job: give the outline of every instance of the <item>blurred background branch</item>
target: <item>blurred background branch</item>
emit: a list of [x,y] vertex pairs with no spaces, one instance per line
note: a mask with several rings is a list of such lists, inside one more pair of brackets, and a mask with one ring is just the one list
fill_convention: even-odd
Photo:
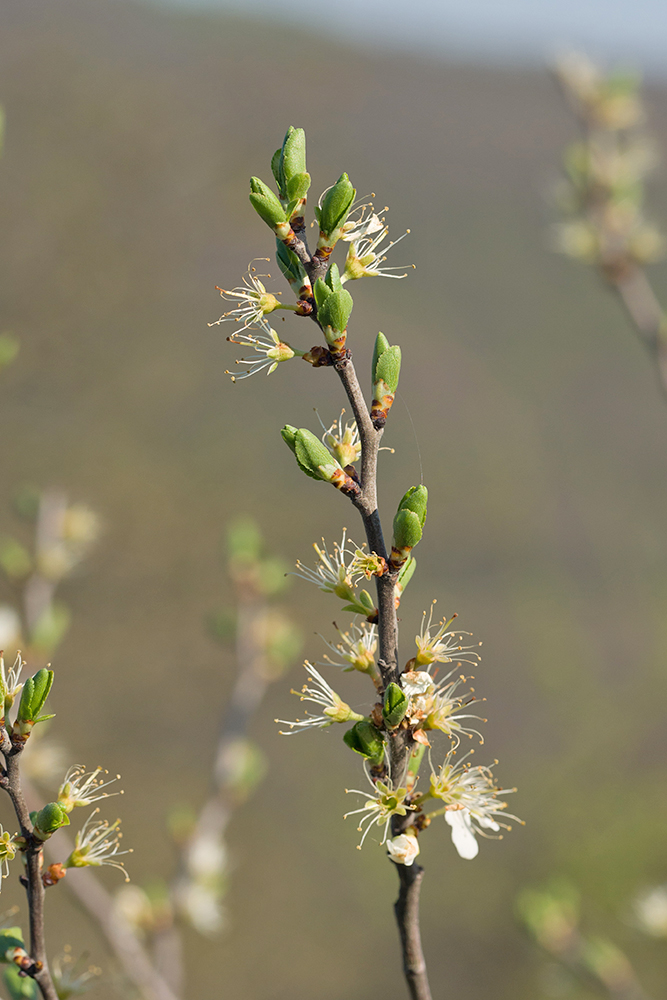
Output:
[[645,129],[646,113],[641,99],[639,77],[633,73],[619,70],[605,74],[585,54],[572,52],[562,57],[557,66],[557,76],[565,95],[581,126],[582,139],[567,148],[564,161],[566,179],[560,189],[560,205],[568,219],[556,226],[556,244],[563,253],[594,266],[617,293],[640,339],[654,359],[663,392],[667,395],[667,318],[646,274],[646,266],[664,257],[664,240],[662,234],[645,216],[645,179],[657,161],[654,142]]

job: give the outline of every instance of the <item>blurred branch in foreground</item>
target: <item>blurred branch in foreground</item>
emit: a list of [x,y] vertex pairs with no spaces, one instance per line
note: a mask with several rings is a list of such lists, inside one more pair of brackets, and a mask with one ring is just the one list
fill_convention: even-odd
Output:
[[629,960],[622,950],[609,939],[599,936],[587,936],[580,930],[580,899],[576,890],[570,883],[557,881],[545,890],[525,889],[517,900],[518,915],[532,938],[556,960],[566,981],[559,983],[558,993],[564,996],[569,982],[572,986],[592,987],[612,1000],[651,1000],[643,989]]
[[218,640],[234,639],[238,673],[220,725],[208,797],[194,819],[190,811],[180,810],[172,816],[172,830],[180,847],[174,878],[148,890],[129,884],[112,897],[90,872],[72,888],[78,900],[95,919],[116,956],[126,978],[146,1000],[176,1000],[183,996],[182,923],[188,923],[205,936],[219,933],[224,926],[223,900],[227,885],[226,829],[236,809],[246,800],[265,773],[264,758],[259,748],[247,737],[249,726],[270,682],[281,677],[300,651],[300,634],[273,601],[289,582],[282,562],[264,554],[262,538],[255,523],[245,518],[231,525],[228,534],[228,571],[234,589],[235,607],[211,616],[209,629]]
[[43,665],[55,652],[68,630],[71,616],[68,607],[56,597],[58,588],[73,572],[77,566],[89,553],[100,534],[101,524],[99,516],[83,503],[70,503],[64,491],[55,489],[40,491],[24,488],[15,496],[15,508],[20,516],[34,524],[31,541],[26,545],[17,535],[3,535],[0,539],[0,567],[13,592],[13,604],[0,604],[0,648],[20,647],[31,664]]
[[643,208],[646,177],[657,160],[652,142],[643,127],[646,116],[639,93],[639,81],[635,75],[617,71],[605,75],[582,53],[570,53],[558,62],[556,72],[563,91],[582,127],[582,138],[567,148],[564,158],[565,180],[561,188],[559,202],[566,220],[556,226],[556,244],[561,252],[595,267],[618,294],[640,338],[655,361],[663,392],[667,393],[667,317],[646,275],[645,266],[662,258],[665,243],[658,229],[645,218]]

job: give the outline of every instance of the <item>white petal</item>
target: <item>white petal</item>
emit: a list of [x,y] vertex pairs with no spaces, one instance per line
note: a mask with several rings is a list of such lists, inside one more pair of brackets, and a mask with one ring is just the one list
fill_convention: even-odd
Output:
[[401,677],[401,683],[405,693],[412,696],[425,694],[433,692],[435,686],[431,675],[425,671],[411,671],[404,673]]
[[479,847],[471,826],[469,810],[464,809],[458,810],[448,810],[445,814],[446,821],[452,829],[452,840],[460,856],[465,859],[470,860],[477,856]]

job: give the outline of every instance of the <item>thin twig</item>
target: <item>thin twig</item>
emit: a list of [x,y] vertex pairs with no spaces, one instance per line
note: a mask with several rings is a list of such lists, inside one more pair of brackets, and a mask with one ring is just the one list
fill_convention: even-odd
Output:
[[42,844],[35,839],[28,809],[23,793],[19,768],[21,749],[15,748],[5,754],[6,767],[5,771],[6,789],[11,799],[26,845],[25,849],[26,873],[25,882],[28,902],[30,933],[29,954],[35,965],[35,970],[30,972],[38,985],[44,1000],[58,1000],[58,996],[49,971],[46,950],[44,928],[44,898],[45,890],[42,880]]

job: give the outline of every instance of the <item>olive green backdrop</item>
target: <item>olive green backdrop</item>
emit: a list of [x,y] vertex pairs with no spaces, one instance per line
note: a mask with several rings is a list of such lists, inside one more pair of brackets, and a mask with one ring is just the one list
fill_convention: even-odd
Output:
[[[110,0],[21,0],[0,12],[0,97],[9,121],[0,173],[0,318],[21,339],[22,351],[0,382],[0,528],[12,529],[11,496],[20,484],[60,485],[98,510],[107,525],[101,544],[63,594],[74,611],[74,625],[57,655],[53,734],[67,744],[72,759],[121,771],[126,792],[121,807],[133,878],[140,884],[167,872],[173,858],[164,820],[173,803],[202,799],[219,715],[232,682],[233,660],[205,636],[204,615],[229,599],[219,552],[224,525],[238,511],[251,511],[286,559],[309,559],[311,542],[347,528],[360,540],[354,510],[333,491],[300,475],[278,432],[284,422],[314,427],[314,405],[328,422],[338,414],[342,396],[334,374],[295,363],[234,386],[224,372],[236,355],[219,327],[206,327],[222,310],[215,284],[235,285],[251,258],[270,254],[272,239],[246,200],[248,176],[269,176],[269,159],[289,124],[306,127],[314,193],[347,170],[358,189],[390,205],[393,237],[412,228],[390,263],[418,265],[405,281],[358,282],[349,343],[364,372],[379,328],[405,352],[400,392],[384,439],[397,453],[382,455],[381,496],[386,517],[422,470],[432,498],[418,572],[401,607],[404,658],[412,656],[421,613],[433,597],[485,642],[476,691],[488,698],[487,746],[478,750],[480,764],[498,757],[497,779],[520,789],[511,804],[528,825],[482,847],[474,863],[458,859],[445,824],[424,839],[424,935],[436,996],[530,1000],[540,995],[540,959],[514,921],[514,900],[521,887],[565,875],[582,888],[588,930],[611,933],[643,967],[646,986],[658,991],[664,957],[623,922],[631,895],[646,883],[667,878],[665,724],[667,712],[667,410],[650,366],[614,302],[593,276],[548,252],[549,197],[561,148],[576,132],[547,73],[491,70],[368,53],[362,38],[349,50],[322,38],[206,15],[181,16]],[[271,758],[269,777],[232,826],[231,930],[217,943],[187,936],[192,998],[331,999],[402,995],[391,910],[396,880],[380,848],[369,841],[361,853],[343,789],[364,780],[336,730],[283,740],[272,720],[295,713],[288,687],[301,681],[296,673],[275,688],[256,719],[253,734]],[[60,887],[50,891],[52,952],[68,942],[108,969],[103,943]],[[318,659],[338,606],[298,581],[290,597],[306,637],[305,655]],[[315,343],[313,324],[290,317],[281,329],[304,350]],[[648,94],[653,128],[667,147],[665,92]],[[341,692],[354,706],[364,700],[361,678],[341,681]],[[665,177],[655,183],[655,211],[667,217]],[[657,288],[666,299],[665,268],[656,269]],[[94,996],[118,996],[108,979]],[[101,874],[110,888],[121,879],[111,870]],[[7,881],[2,901],[21,898]]]

